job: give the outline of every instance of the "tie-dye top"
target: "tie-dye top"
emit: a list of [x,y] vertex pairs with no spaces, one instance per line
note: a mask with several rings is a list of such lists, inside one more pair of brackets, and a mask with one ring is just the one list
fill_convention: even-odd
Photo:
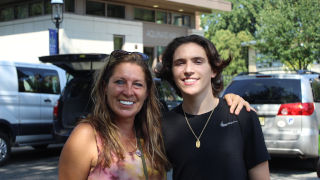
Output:
[[[120,160],[115,156],[112,157],[112,162],[110,166],[110,167],[103,168],[101,164],[98,164],[93,168],[91,170],[88,177],[88,180],[145,180],[144,172],[141,157],[137,156],[135,152],[133,152],[125,154],[125,158],[124,160]],[[146,161],[147,165],[148,177],[151,180],[164,179],[166,178],[161,177],[158,171],[151,168],[150,163]],[[103,144],[100,136],[99,133],[96,133],[96,138],[98,153],[98,161],[96,162],[101,162],[102,157],[103,159],[102,148],[102,144]]]

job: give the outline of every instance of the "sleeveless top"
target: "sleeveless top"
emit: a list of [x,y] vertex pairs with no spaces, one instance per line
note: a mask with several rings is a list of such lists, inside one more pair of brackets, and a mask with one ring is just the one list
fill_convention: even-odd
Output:
[[[112,157],[112,161],[109,167],[102,167],[103,161],[103,155],[102,148],[103,144],[100,136],[98,132],[95,132],[96,137],[96,141],[98,153],[98,163],[95,167],[91,169],[87,180],[141,180],[145,180],[144,172],[141,157],[137,156],[135,152],[125,153],[125,157],[122,161],[113,154]],[[165,179],[160,176],[159,172],[151,167],[149,162],[146,161],[146,163],[149,179]]]

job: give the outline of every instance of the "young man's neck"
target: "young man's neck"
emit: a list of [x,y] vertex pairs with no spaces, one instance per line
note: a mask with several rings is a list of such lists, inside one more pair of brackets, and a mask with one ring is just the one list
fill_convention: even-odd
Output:
[[205,93],[201,93],[200,95],[191,95],[183,94],[183,102],[182,106],[184,111],[189,114],[197,115],[205,113],[210,111],[214,109],[217,105],[219,101],[220,100],[211,93],[213,92],[209,92]]

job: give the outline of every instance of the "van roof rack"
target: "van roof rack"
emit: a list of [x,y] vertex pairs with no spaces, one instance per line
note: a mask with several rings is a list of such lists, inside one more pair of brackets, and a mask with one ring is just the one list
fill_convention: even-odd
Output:
[[251,75],[258,74],[262,74],[258,72],[242,72],[236,75],[239,76],[248,75],[253,74]]
[[295,70],[297,71],[291,70],[287,71],[273,70],[261,70],[263,71],[253,72],[242,72],[236,75],[238,76],[249,75],[270,74],[312,74],[319,75],[320,77],[320,72],[318,72],[307,70]]

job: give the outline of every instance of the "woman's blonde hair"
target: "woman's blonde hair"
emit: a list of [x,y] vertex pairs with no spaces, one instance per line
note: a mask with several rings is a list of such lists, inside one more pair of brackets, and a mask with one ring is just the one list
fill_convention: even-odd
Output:
[[138,137],[144,139],[143,148],[143,152],[146,158],[151,162],[151,166],[161,173],[165,173],[165,169],[168,164],[164,151],[164,146],[160,121],[161,116],[160,105],[156,95],[156,88],[150,71],[143,57],[140,53],[126,53],[119,57],[110,56],[101,70],[96,73],[94,85],[91,95],[94,103],[93,112],[88,118],[82,121],[90,123],[100,135],[103,141],[104,153],[104,162],[100,162],[105,167],[110,167],[112,157],[112,153],[121,159],[124,159],[124,149],[119,140],[118,128],[113,118],[114,114],[108,104],[105,88],[106,88],[110,78],[113,74],[116,67],[122,63],[130,63],[135,64],[141,67],[144,73],[147,86],[147,93],[148,95],[140,111],[136,116],[134,124]]

